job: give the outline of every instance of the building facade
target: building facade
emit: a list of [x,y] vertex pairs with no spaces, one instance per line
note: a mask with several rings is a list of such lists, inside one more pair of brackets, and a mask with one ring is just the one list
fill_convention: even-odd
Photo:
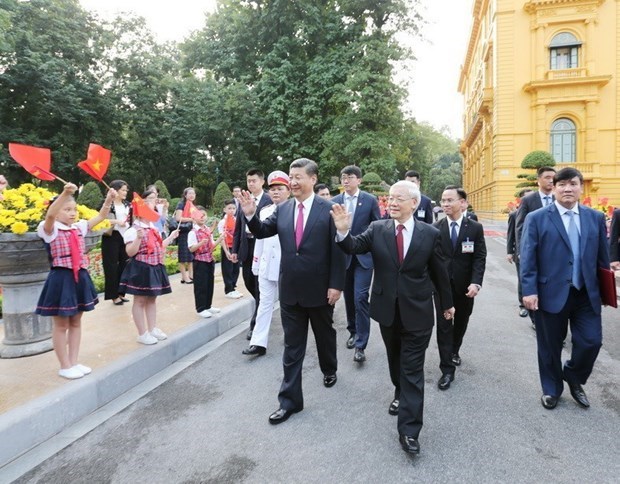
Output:
[[552,153],[557,163],[556,168],[573,166],[583,173],[585,180],[585,196],[591,196],[594,205],[603,196],[612,204],[620,207],[620,85],[617,78],[620,73],[620,3],[616,0],[474,0],[472,28],[458,86],[459,91],[464,97],[464,135],[460,148],[463,158],[463,184],[477,213],[486,218],[498,220],[506,217],[502,212],[518,190],[515,186],[521,181],[516,175],[529,172],[520,168],[521,161],[530,151],[543,150]]

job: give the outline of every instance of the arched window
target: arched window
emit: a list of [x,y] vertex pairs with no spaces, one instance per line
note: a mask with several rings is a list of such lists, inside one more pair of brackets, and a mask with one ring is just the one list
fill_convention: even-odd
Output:
[[561,32],[554,36],[549,46],[550,52],[550,69],[553,70],[569,69],[578,67],[578,52],[582,43],[572,34],[568,32]]
[[550,138],[551,152],[556,162],[576,162],[576,129],[575,125],[570,119],[564,118],[559,118],[552,125]]

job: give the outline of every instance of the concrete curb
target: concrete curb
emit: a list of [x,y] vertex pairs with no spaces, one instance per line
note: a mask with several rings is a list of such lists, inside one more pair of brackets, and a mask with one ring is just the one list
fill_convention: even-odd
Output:
[[71,382],[50,393],[0,415],[0,468],[29,450],[47,440],[84,417],[90,414],[210,341],[250,318],[253,310],[253,301],[249,298],[224,308],[217,316],[207,320],[203,319],[173,334],[166,340],[154,346],[137,348],[134,352],[94,372],[86,378]]

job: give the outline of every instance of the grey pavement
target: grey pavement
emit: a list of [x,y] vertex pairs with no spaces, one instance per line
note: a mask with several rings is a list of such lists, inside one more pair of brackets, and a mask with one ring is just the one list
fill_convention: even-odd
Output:
[[534,333],[526,319],[517,316],[515,268],[505,261],[505,246],[502,237],[486,237],[489,254],[484,285],[476,304],[461,353],[463,362],[449,391],[438,391],[439,361],[434,335],[427,353],[425,423],[420,437],[421,455],[411,458],[402,451],[397,439],[396,419],[387,413],[393,390],[389,380],[386,359],[377,324],[373,323],[366,363],[360,366],[352,361],[353,352],[344,348],[347,335],[343,304],[339,302],[336,312],[339,366],[337,385],[324,388],[311,333],[303,373],[305,409],[279,426],[270,426],[267,416],[278,407],[277,394],[281,380],[282,332],[278,310],[274,314],[267,356],[254,359],[243,356],[245,325],[240,325],[187,357],[188,366],[158,375],[116,401],[0,470],[0,483],[16,479],[20,483],[121,483],[312,482],[618,482],[620,474],[620,312],[609,308],[604,311],[604,346],[586,388],[592,407],[583,410],[571,398],[567,388],[555,411],[541,408]]

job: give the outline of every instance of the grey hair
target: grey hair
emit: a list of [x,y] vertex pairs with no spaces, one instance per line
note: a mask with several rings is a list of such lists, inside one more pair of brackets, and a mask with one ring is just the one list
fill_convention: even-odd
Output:
[[405,188],[411,197],[416,200],[419,205],[421,198],[421,193],[416,183],[410,181],[404,180],[400,180],[393,184],[390,188],[397,188],[401,187]]

